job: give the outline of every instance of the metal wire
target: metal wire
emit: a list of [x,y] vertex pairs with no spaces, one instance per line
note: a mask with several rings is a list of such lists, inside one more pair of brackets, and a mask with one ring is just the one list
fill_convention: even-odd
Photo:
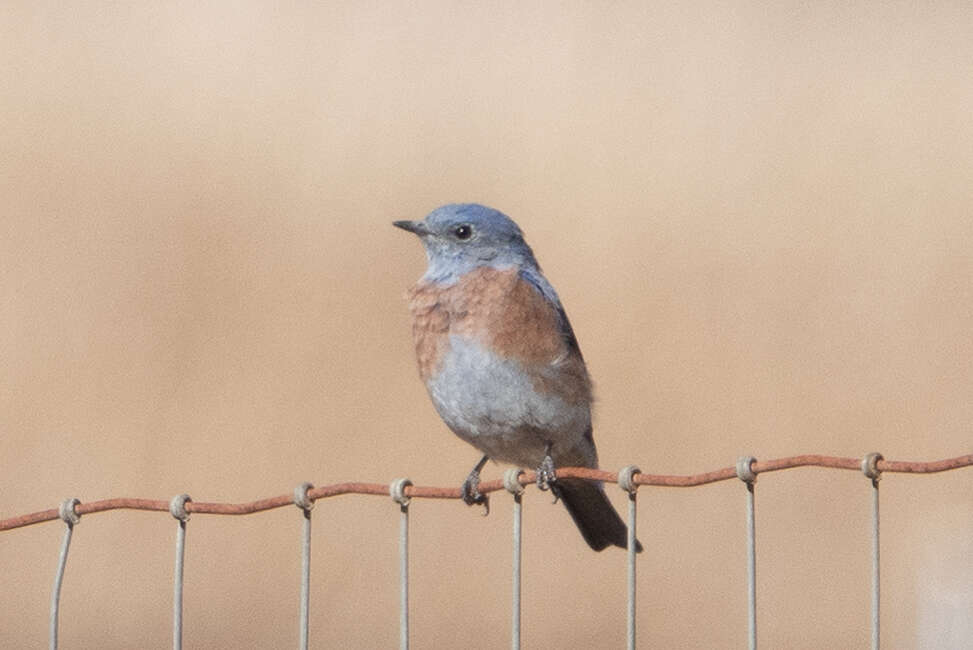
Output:
[[173,650],[182,650],[182,615],[184,560],[186,525],[186,521],[179,521],[177,530],[174,575],[173,618]]
[[302,564],[301,600],[299,621],[300,631],[299,647],[303,650],[307,650],[309,642],[309,602],[310,580],[310,551],[311,529],[311,512],[307,509],[303,514]]
[[748,456],[739,459],[736,468],[737,476],[745,483],[747,490],[747,562],[748,584],[748,641],[750,650],[757,650],[756,590],[756,565],[755,520],[754,492],[756,476],[754,466],[757,462],[754,457]]
[[408,650],[410,637],[409,626],[409,565],[408,558],[409,508],[410,497],[406,496],[405,488],[412,485],[409,479],[402,478],[393,481],[389,488],[389,492],[392,497],[400,506],[399,546],[400,552],[400,650]]
[[637,543],[636,539],[637,503],[636,495],[634,491],[629,494],[628,515],[627,562],[627,584],[628,588],[627,627],[628,650],[636,650],[636,624],[637,574]]
[[301,508],[303,517],[302,554],[302,577],[300,601],[299,626],[299,650],[307,650],[309,641],[309,608],[310,574],[311,517],[314,502],[308,498],[308,491],[313,488],[312,484],[306,482],[295,488],[294,497],[294,502],[297,507]]
[[59,556],[58,565],[52,590],[49,625],[49,650],[56,650],[58,646],[58,626],[60,595],[74,525],[80,521],[80,517],[77,513],[76,508],[80,501],[73,498],[64,501],[57,511],[60,517],[65,523],[66,527]]
[[175,496],[170,502],[169,509],[171,515],[178,520],[175,555],[174,571],[173,604],[173,650],[181,650],[182,646],[183,612],[183,585],[186,527],[189,516],[186,506],[191,500],[187,494]]
[[[752,469],[757,474],[808,466],[860,471],[860,459],[813,455],[803,455],[754,463]],[[230,503],[194,502],[186,504],[189,513],[228,515],[247,515],[293,504],[291,493],[246,503]],[[634,480],[638,486],[691,487],[737,478],[734,466],[694,475],[667,475],[639,474]],[[893,461],[878,460],[878,470],[884,473],[902,473],[925,474],[952,470],[973,465],[973,454],[932,462]],[[141,498],[115,498],[83,503],[76,508],[79,515],[122,509],[157,511],[168,511],[168,501]],[[388,495],[388,485],[375,483],[348,482],[313,488],[309,493],[309,498],[316,500],[347,494]],[[58,519],[58,509],[50,509],[0,520],[0,532]],[[559,468],[556,475],[561,478],[574,478],[613,483],[617,483],[618,477],[614,472],[585,468]],[[407,486],[405,494],[411,498],[461,499],[461,489],[452,487]],[[480,492],[486,494],[503,489],[502,479],[483,482],[479,485]],[[527,470],[521,479],[526,483],[536,480],[536,473]]]
[[[457,499],[462,497],[459,488],[413,486],[409,479],[399,479],[389,486],[369,483],[343,483],[316,488],[304,483],[295,493],[242,504],[192,502],[188,495],[180,495],[169,502],[136,498],[122,498],[83,503],[71,498],[59,507],[0,520],[0,532],[61,518],[66,526],[51,598],[50,648],[57,650],[59,599],[74,525],[81,515],[118,509],[168,511],[180,521],[177,532],[173,608],[173,648],[182,650],[182,609],[186,522],[190,513],[242,515],[265,511],[295,503],[304,509],[301,610],[301,648],[307,648],[310,569],[310,510],[314,500],[344,494],[390,494],[400,507],[399,547],[400,555],[400,647],[405,650],[409,647],[408,505],[411,497]],[[632,465],[617,474],[589,468],[562,468],[557,470],[558,477],[617,483],[629,492],[628,565],[628,648],[635,648],[636,581],[635,560],[637,513],[635,492],[639,486],[691,487],[731,479],[735,476],[747,482],[748,584],[750,648],[756,649],[756,612],[754,484],[757,474],[807,466],[863,471],[872,481],[872,587],[871,638],[873,650],[880,648],[880,557],[878,481],[882,472],[926,474],[973,466],[973,454],[931,462],[885,461],[880,454],[873,453],[860,460],[819,455],[805,455],[760,462],[750,457],[743,458],[733,467],[692,475],[660,475],[642,474]],[[520,647],[521,610],[522,485],[536,481],[536,473],[512,469],[504,479],[481,483],[478,489],[485,494],[507,487],[514,495],[514,545],[511,645],[516,650]]]
[[66,527],[62,543],[52,594],[49,636],[50,641],[49,646],[52,650],[56,650],[58,646],[58,625],[60,592],[73,530],[73,524],[66,524]]
[[871,621],[871,646],[873,650],[879,650],[880,646],[880,551],[879,528],[879,482],[875,478],[872,482],[873,487],[872,492],[872,598]]
[[511,646],[513,650],[519,650],[521,645],[521,577],[522,533],[522,498],[519,494],[514,496],[513,520],[512,601],[511,636]]
[[879,650],[880,646],[880,558],[879,495],[879,481],[881,474],[877,464],[882,460],[882,455],[876,452],[872,452],[864,457],[861,462],[861,468],[866,477],[870,479],[872,487],[872,568],[871,621],[871,644],[872,650]]
[[513,511],[512,601],[511,632],[511,650],[519,650],[521,643],[521,579],[522,557],[522,496],[524,488],[519,481],[524,471],[518,468],[513,468],[506,471],[504,478],[504,486],[512,495],[514,500]]
[[638,487],[634,480],[635,476],[641,471],[634,465],[629,465],[621,470],[618,475],[618,484],[627,493],[629,501],[628,508],[627,535],[626,545],[627,551],[627,646],[628,650],[635,650],[636,644],[636,630],[637,566],[636,562],[637,554],[637,491]]
[[400,650],[409,650],[409,578],[408,555],[408,530],[409,526],[408,515],[408,505],[400,505],[400,512],[400,609]]
[[756,595],[756,561],[755,528],[754,495],[754,483],[747,483],[747,490],[747,561],[748,583],[748,637],[750,650],[756,650],[757,646]]

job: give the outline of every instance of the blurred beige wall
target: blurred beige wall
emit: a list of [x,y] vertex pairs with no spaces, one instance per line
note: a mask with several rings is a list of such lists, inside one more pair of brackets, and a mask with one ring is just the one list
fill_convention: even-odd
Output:
[[[743,453],[765,459],[801,453],[859,456],[873,450],[907,461],[969,454],[973,413],[973,80],[973,11],[967,3],[697,3],[684,7],[630,3],[209,3],[5,2],[0,11],[0,518],[52,507],[70,495],[87,501],[116,496],[242,501],[289,492],[297,484],[410,477],[420,484],[457,485],[478,456],[440,424],[415,373],[404,293],[425,265],[418,243],[388,225],[451,201],[481,201],[518,219],[571,316],[599,391],[596,437],[606,469],[636,463],[651,473],[692,473],[730,465]],[[760,636],[768,648],[868,647],[868,482],[859,474],[807,469],[763,476],[757,489]],[[642,489],[639,633],[642,647],[727,648],[745,644],[744,489],[735,481],[691,490]],[[973,472],[883,479],[883,635],[888,648],[960,648],[973,636]],[[296,645],[300,516],[291,508],[245,518],[193,517],[187,531],[186,648],[270,648]],[[61,638],[63,648],[163,648],[169,645],[173,520],[162,513],[115,512],[86,516],[76,529],[63,592]],[[503,647],[508,644],[509,502],[498,495],[489,518],[454,502],[418,502],[413,508],[413,647]],[[396,643],[396,509],[388,499],[347,496],[319,503],[315,511],[311,639],[315,647],[393,647]],[[531,489],[526,498],[524,647],[619,648],[624,638],[624,554],[589,552],[561,507]],[[61,523],[0,533],[0,646],[42,647]]]

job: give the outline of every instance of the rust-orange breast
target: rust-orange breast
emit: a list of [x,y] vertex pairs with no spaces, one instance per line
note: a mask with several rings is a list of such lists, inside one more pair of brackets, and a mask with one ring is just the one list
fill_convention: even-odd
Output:
[[590,398],[589,380],[580,355],[569,350],[560,330],[556,309],[514,269],[505,270],[483,267],[466,274],[452,286],[440,287],[430,283],[418,283],[410,292],[410,307],[413,314],[413,331],[420,375],[425,382],[436,374],[448,349],[450,333],[478,340],[502,357],[516,359],[531,369],[537,369],[535,384],[540,391],[558,393],[572,402]]

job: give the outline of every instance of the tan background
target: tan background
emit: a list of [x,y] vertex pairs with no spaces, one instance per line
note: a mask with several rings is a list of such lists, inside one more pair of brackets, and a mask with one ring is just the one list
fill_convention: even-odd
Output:
[[[419,484],[457,485],[478,456],[440,424],[415,373],[404,293],[425,265],[419,245],[388,222],[421,216],[443,202],[475,200],[501,208],[520,222],[572,318],[599,392],[596,435],[604,468],[637,462],[646,472],[691,473],[729,465],[746,452],[763,459],[810,452],[857,456],[876,449],[897,460],[935,459],[969,453],[973,415],[973,182],[973,13],[967,3],[765,3],[716,3],[684,8],[627,3],[199,3],[7,2],[0,11],[0,518],[51,507],[70,495],[87,501],[116,496],[242,501],[289,492],[297,484],[410,477]],[[760,634],[765,648],[867,647],[869,554],[867,481],[858,473],[805,469],[765,476],[758,486]],[[642,647],[721,648],[745,644],[744,489],[736,480],[695,490],[642,490],[639,622]],[[973,473],[964,470],[932,477],[888,476],[883,483],[884,635],[888,648],[959,648],[973,635]],[[186,648],[267,648],[296,646],[300,516],[291,508],[246,518],[194,517],[188,526]],[[169,645],[173,520],[162,513],[115,512],[88,516],[77,527],[63,590],[63,648],[163,648]],[[505,647],[508,642],[509,501],[498,496],[487,519],[455,502],[419,502],[413,509],[413,647]],[[315,647],[392,647],[397,644],[395,506],[385,498],[341,497],[315,509],[312,642]],[[525,647],[620,647],[624,632],[624,555],[589,552],[560,506],[531,489],[526,496]],[[61,523],[0,533],[0,646],[42,647]]]

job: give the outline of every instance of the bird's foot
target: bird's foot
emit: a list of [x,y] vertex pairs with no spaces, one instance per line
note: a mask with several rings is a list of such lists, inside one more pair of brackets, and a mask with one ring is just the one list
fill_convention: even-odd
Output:
[[489,503],[488,496],[479,491],[480,476],[479,469],[473,469],[464,481],[461,488],[461,496],[463,500],[468,506],[479,505],[483,505],[485,509],[484,516],[489,515]]
[[536,471],[536,482],[539,489],[543,491],[550,490],[554,496],[554,504],[561,498],[560,489],[557,483],[556,470],[553,459],[548,451]]

